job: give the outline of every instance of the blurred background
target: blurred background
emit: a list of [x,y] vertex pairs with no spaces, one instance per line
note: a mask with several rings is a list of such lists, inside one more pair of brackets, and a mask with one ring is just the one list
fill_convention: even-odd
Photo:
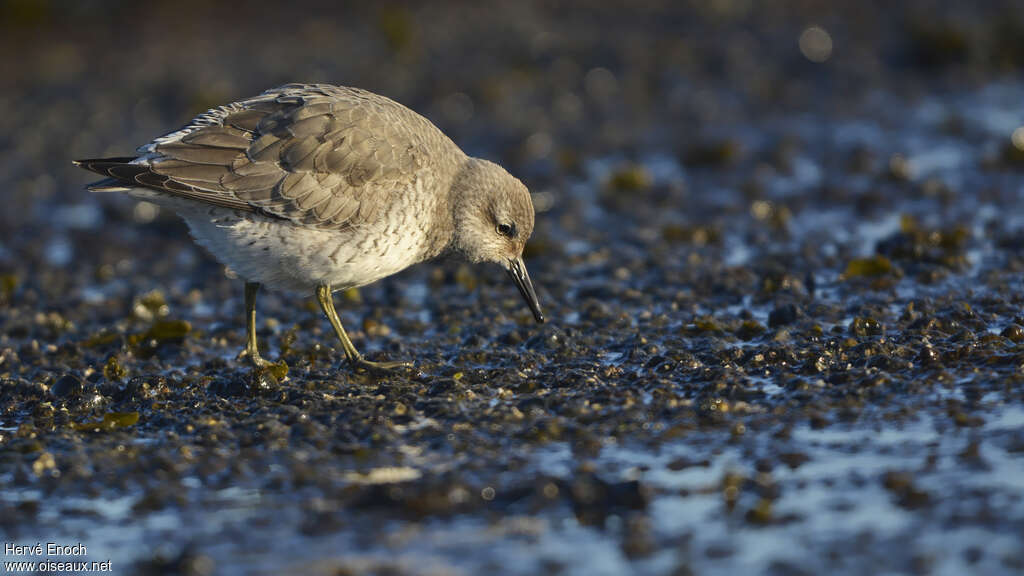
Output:
[[[1021,569],[1022,488],[1021,279],[1024,263],[1024,10],[1019,2],[898,1],[360,2],[0,0],[0,336],[0,530],[9,541],[80,540],[123,573],[623,573],[999,573]],[[241,282],[190,241],[184,224],[151,204],[83,190],[95,177],[71,165],[71,159],[124,155],[205,110],[291,81],[354,85],[391,97],[428,117],[470,154],[498,161],[530,187],[539,217],[526,257],[551,323],[538,329],[500,272],[447,262],[419,267],[339,298],[356,344],[372,357],[415,359],[417,374],[378,380],[349,373],[313,303],[294,296],[261,294],[258,317],[268,357],[288,362],[289,379],[260,380],[232,360],[243,341]]]
[[[610,158],[609,170],[626,167],[618,184],[645,184],[652,167],[634,173],[627,168],[652,158],[693,166],[748,166],[729,179],[760,187],[765,165],[789,171],[802,146],[817,147],[870,104],[874,115],[904,115],[884,99],[900,99],[911,110],[931,95],[966,91],[1018,76],[1024,61],[1024,19],[1014,2],[786,2],[767,4],[748,1],[601,3],[395,3],[339,5],[333,2],[276,3],[151,2],[5,0],[0,6],[4,68],[2,133],[3,181],[9,209],[3,212],[1,266],[13,271],[27,253],[34,262],[64,264],[75,260],[76,231],[127,220],[158,221],[179,236],[182,226],[170,215],[123,200],[101,200],[80,190],[91,177],[68,164],[70,158],[128,154],[137,146],[184,123],[207,108],[287,82],[325,82],[359,86],[392,97],[429,117],[470,153],[500,161],[536,191],[539,210],[550,209],[570,178]],[[846,154],[870,169],[885,169],[889,158],[854,127],[841,135],[845,149],[812,151],[815,165]],[[1022,152],[1013,145],[1014,118],[987,119],[986,153],[995,161],[1019,159]],[[951,130],[973,130],[966,111],[936,111]]]

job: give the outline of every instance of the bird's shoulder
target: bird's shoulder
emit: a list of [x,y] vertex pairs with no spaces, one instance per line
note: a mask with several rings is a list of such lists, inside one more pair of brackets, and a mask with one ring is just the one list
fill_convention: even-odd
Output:
[[304,225],[327,228],[355,225],[375,221],[387,207],[416,189],[415,182],[425,171],[438,170],[457,149],[433,124],[413,111],[385,97],[361,89],[319,84],[290,84],[266,91],[258,96],[214,108],[196,117],[184,128],[161,137],[139,149],[142,159],[155,173],[197,192],[200,199],[216,204],[221,199],[239,200],[259,211]]

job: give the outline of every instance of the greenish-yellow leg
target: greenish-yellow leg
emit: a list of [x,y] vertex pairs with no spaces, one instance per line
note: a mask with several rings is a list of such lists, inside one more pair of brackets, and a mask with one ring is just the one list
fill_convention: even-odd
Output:
[[243,358],[248,357],[251,363],[258,368],[268,367],[271,363],[260,356],[257,345],[255,322],[255,299],[260,287],[260,283],[246,282],[245,287],[245,300],[247,335],[247,341],[245,349],[238,356],[239,361]]
[[316,296],[321,308],[333,327],[344,349],[348,360],[353,366],[381,370],[389,370],[399,368],[406,368],[412,365],[407,362],[373,362],[365,359],[355,348],[344,329],[334,307],[331,287],[327,285],[317,287]]

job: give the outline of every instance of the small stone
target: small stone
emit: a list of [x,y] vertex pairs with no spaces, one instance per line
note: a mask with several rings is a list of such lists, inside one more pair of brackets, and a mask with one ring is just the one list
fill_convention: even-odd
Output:
[[769,314],[768,323],[770,328],[774,328],[790,324],[795,322],[800,312],[795,304],[789,303],[775,307]]
[[65,374],[54,383],[50,388],[50,394],[57,399],[67,399],[81,396],[84,392],[84,387],[83,383],[77,376],[70,374]]
[[751,340],[763,333],[765,330],[764,326],[753,320],[745,320],[736,332],[736,335],[741,339],[747,341]]
[[108,380],[114,382],[120,381],[127,377],[128,372],[117,360],[116,356],[110,356],[105,364],[103,368],[103,376]]
[[867,317],[857,317],[850,323],[850,331],[855,335],[859,337],[867,337],[880,335],[884,333],[884,328],[877,320]]
[[861,277],[877,277],[890,274],[893,270],[893,266],[890,260],[884,256],[878,255],[871,257],[852,260],[849,262],[842,276],[845,279]]
[[33,463],[32,468],[34,475],[41,476],[56,468],[56,462],[54,456],[48,452],[43,452]]
[[1001,333],[1001,335],[1015,343],[1019,343],[1024,341],[1024,328],[1016,324],[1011,324],[1004,329]]
[[763,498],[753,507],[747,511],[746,516],[747,521],[752,524],[763,525],[771,523],[773,519],[773,510],[771,500]]

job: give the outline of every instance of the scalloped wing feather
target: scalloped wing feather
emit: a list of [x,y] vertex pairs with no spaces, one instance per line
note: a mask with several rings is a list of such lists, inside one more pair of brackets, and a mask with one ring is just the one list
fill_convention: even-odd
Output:
[[[245,207],[303,225],[326,228],[364,225],[383,217],[384,208],[412,190],[419,170],[429,169],[431,154],[427,141],[448,140],[426,120],[389,99],[358,89],[321,85],[285,85],[258,96],[207,111],[183,129],[156,139],[139,150],[143,155],[132,164],[146,166],[153,175],[141,180],[133,173],[135,182],[172,194],[231,208]],[[454,146],[436,153],[456,153]]]

